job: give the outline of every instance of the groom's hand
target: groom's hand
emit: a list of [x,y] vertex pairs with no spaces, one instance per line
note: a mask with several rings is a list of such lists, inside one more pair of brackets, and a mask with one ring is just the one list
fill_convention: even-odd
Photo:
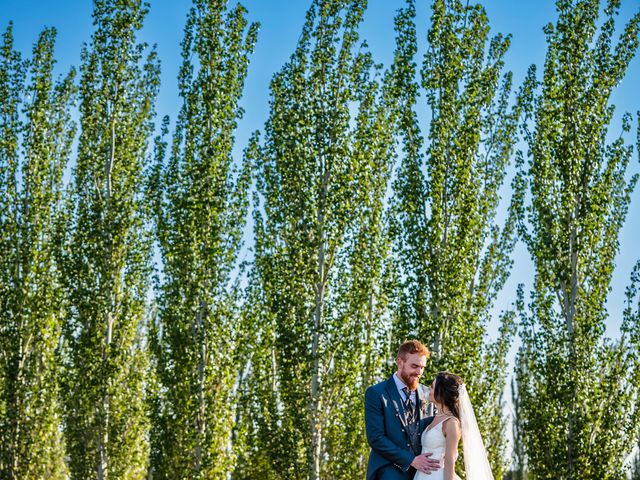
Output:
[[415,469],[426,474],[429,474],[434,471],[440,469],[440,461],[430,458],[432,453],[428,452],[423,454],[416,456],[411,464]]

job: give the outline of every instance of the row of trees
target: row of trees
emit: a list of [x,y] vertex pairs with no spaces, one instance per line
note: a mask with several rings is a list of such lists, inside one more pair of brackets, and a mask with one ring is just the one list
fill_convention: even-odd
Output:
[[[167,117],[156,130],[154,106],[159,89],[159,62],[155,50],[136,40],[149,6],[138,0],[94,0],[92,41],[83,49],[81,67],[57,81],[53,79],[55,29],[44,30],[27,61],[14,49],[11,24],[4,33],[0,58],[0,477],[9,479],[264,478],[352,479],[365,475],[367,455],[362,404],[364,388],[390,374],[397,343],[411,336],[428,342],[434,352],[425,377],[447,368],[465,377],[498,479],[509,469],[502,396],[508,376],[507,353],[516,334],[521,340],[513,386],[515,411],[512,478],[623,478],[623,463],[639,437],[640,263],[633,271],[618,341],[604,337],[605,305],[622,227],[637,178],[626,173],[634,151],[627,141],[633,118],[625,115],[620,136],[609,142],[614,110],[608,99],[637,51],[640,14],[634,16],[614,43],[619,2],[557,0],[558,20],[545,27],[548,49],[541,80],[532,66],[524,83],[515,89],[504,61],[511,37],[489,35],[489,21],[482,6],[455,0],[434,0],[425,56],[419,60],[414,1],[396,13],[396,56],[387,69],[376,63],[358,33],[366,10],[366,0],[313,0],[294,54],[272,78],[270,112],[263,131],[252,136],[241,159],[233,158],[234,134],[243,113],[240,102],[258,30],[243,7],[220,0],[194,0],[185,26],[179,84],[182,105],[173,129]],[[492,320],[495,301],[509,275],[518,238],[527,245],[537,272],[528,299],[521,286],[513,308]],[[254,242],[243,246],[246,219],[252,208]],[[514,171],[508,203],[499,201],[510,172]],[[501,324],[497,339],[486,335],[490,321]],[[71,182],[64,181],[66,167],[72,166]]]

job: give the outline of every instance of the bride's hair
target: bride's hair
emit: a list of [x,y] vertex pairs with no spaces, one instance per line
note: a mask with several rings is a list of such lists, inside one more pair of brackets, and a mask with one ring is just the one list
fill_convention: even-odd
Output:
[[434,397],[437,402],[447,407],[456,418],[460,419],[458,402],[459,392],[459,388],[463,383],[462,379],[457,375],[447,372],[439,372],[435,378]]

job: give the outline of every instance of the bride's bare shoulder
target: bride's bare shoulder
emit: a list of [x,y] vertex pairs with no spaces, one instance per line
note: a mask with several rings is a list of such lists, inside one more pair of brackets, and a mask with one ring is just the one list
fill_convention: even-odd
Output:
[[460,420],[453,416],[443,420],[442,430],[444,435],[447,436],[447,434],[453,434],[458,437],[461,433]]

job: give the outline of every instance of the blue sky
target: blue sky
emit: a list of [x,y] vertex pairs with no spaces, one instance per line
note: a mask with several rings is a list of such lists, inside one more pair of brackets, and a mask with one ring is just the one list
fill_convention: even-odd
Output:
[[[244,98],[245,118],[240,122],[235,151],[241,151],[252,131],[262,128],[268,114],[269,80],[288,58],[296,44],[310,0],[245,0],[243,4],[249,9],[250,19],[261,23],[258,41],[249,71]],[[92,29],[91,16],[92,2],[88,0],[0,0],[0,28],[4,31],[9,21],[13,20],[16,46],[25,56],[29,54],[33,43],[44,26],[55,26],[59,32],[56,53],[58,73],[64,73],[71,65],[79,66],[81,44],[89,40]],[[507,55],[507,68],[513,71],[517,86],[531,63],[542,65],[545,53],[545,42],[541,27],[555,18],[554,2],[550,0],[484,0],[493,33],[512,33],[512,45]],[[183,25],[191,2],[187,0],[151,0],[151,9],[140,38],[157,46],[162,63],[162,84],[157,111],[160,119],[166,113],[175,118],[179,102],[176,85]],[[620,237],[620,248],[609,301],[608,335],[618,337],[624,299],[624,290],[634,263],[640,256],[640,199],[637,191],[633,197],[627,220]],[[401,0],[369,0],[369,7],[366,13],[361,38],[366,39],[377,61],[389,65],[394,47],[393,18],[395,11],[405,3]],[[523,283],[528,287],[532,286],[533,272],[525,247],[519,244],[514,255],[515,264],[509,281],[498,299],[496,311],[507,309],[515,297],[516,284]],[[633,61],[626,78],[614,93],[612,100],[617,106],[616,120],[626,111],[634,113],[640,110],[640,97],[637,92],[640,79],[640,55]],[[418,0],[418,32],[423,50],[429,21],[429,0]],[[623,0],[620,26],[640,4],[637,0]],[[637,173],[639,169],[636,155],[630,170]],[[611,133],[616,136],[619,130],[616,122]],[[495,325],[491,325],[489,333],[495,333]]]

